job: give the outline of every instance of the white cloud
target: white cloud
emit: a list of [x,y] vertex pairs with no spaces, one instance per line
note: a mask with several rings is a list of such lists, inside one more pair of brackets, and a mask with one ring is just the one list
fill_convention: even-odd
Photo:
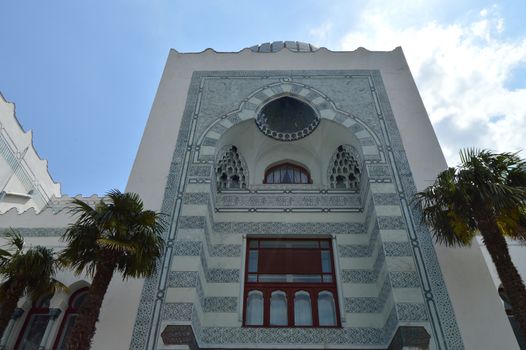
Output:
[[[505,21],[499,14],[498,7],[493,6],[476,12],[475,18],[464,22],[448,24],[442,24],[435,21],[406,27],[398,20],[391,22],[390,10],[384,7],[379,10],[372,8],[365,11],[360,23],[340,40],[341,49],[350,50],[360,46],[373,50],[390,50],[400,45],[403,49],[449,164],[456,164],[458,160],[457,156],[459,148],[470,147],[488,148],[500,151],[514,151],[525,148],[526,124],[526,86],[511,89],[505,84],[515,68],[522,64],[526,64],[526,36],[518,39],[506,39],[503,35],[505,28]],[[410,14],[411,9],[405,8],[405,15]]]

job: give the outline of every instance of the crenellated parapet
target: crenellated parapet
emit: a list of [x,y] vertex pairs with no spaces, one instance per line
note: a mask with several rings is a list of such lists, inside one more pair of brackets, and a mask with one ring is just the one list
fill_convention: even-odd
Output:
[[25,132],[16,117],[14,104],[6,101],[0,93],[0,214],[14,208],[21,212],[31,208],[36,212],[40,212],[48,203],[52,197],[61,197],[60,184],[53,181],[49,173],[47,160],[41,159],[33,145],[31,131]]
[[[61,228],[65,227],[74,221],[75,217],[71,212],[72,204],[73,199],[79,199],[93,206],[105,197],[94,195],[87,197],[79,195],[72,197],[65,195],[60,197],[52,197],[44,208],[38,211],[33,207],[20,211],[14,207],[0,214],[0,233],[3,229],[11,227],[32,229],[35,228]],[[24,235],[23,229],[21,232]]]

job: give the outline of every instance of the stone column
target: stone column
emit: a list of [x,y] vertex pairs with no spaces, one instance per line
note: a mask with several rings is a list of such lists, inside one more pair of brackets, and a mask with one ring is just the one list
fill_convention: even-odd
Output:
[[39,350],[47,350],[46,346],[48,342],[49,336],[54,325],[57,319],[61,312],[61,310],[57,308],[53,308],[49,309],[49,314],[50,318],[47,324],[46,329],[41,341],[39,348]]

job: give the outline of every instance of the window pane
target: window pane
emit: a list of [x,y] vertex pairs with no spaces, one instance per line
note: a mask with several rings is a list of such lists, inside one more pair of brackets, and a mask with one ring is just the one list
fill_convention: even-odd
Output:
[[319,275],[291,275],[291,282],[302,283],[320,283],[321,281],[321,276]]
[[263,275],[259,275],[259,282],[267,282],[265,283],[274,282],[287,282],[287,275],[279,275],[261,274]]
[[325,248],[328,249],[329,247],[329,242],[327,241],[320,241],[320,244],[321,248]]
[[326,283],[331,283],[333,282],[333,278],[332,275],[323,275],[323,282]]
[[294,324],[297,326],[312,326],[312,316],[311,303],[310,296],[305,292],[296,292],[294,300]]
[[258,251],[256,250],[250,250],[249,253],[249,261],[248,272],[250,273],[257,272],[258,270]]
[[249,293],[247,300],[246,323],[248,325],[263,325],[263,298],[262,293],[258,291],[254,291]]
[[304,240],[265,240],[260,242],[260,247],[263,248],[318,248],[318,241],[307,240],[303,241]]
[[325,273],[331,273],[332,271],[331,261],[330,252],[328,251],[321,251],[322,268],[322,272]]
[[318,308],[319,322],[320,326],[336,326],[336,312],[334,300],[333,296],[331,292],[320,292],[318,298]]
[[273,172],[269,172],[271,173],[268,173],[266,179],[266,183],[271,183],[275,182],[273,180]]
[[308,183],[308,171],[300,166],[288,163],[284,163],[271,168],[267,170],[264,176],[266,183],[287,184],[303,184]]
[[20,345],[18,349],[23,350],[38,350],[41,341],[44,335],[49,319],[49,315],[37,314],[33,314],[27,326],[22,339]]
[[284,292],[279,291],[277,292],[273,292],[271,297],[270,304],[270,325],[281,326],[285,326],[288,324],[287,309],[287,303],[286,296]]
[[258,246],[258,241],[256,240],[253,240],[249,241],[249,247],[252,248],[257,248]]

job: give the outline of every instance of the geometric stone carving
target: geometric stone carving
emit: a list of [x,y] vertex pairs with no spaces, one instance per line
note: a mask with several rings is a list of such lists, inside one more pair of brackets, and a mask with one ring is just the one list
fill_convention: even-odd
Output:
[[360,170],[356,153],[353,147],[348,145],[340,145],[333,155],[329,164],[329,170],[328,172],[330,188],[333,189],[351,189],[355,190],[359,188],[360,174]]
[[248,170],[245,162],[238,152],[237,147],[232,145],[224,147],[218,158],[216,165],[216,180],[217,190],[240,189],[246,189],[248,182]]
[[424,327],[420,326],[400,326],[397,330],[387,350],[395,350],[412,349],[425,350],[429,349],[430,338],[431,338],[429,334]]

